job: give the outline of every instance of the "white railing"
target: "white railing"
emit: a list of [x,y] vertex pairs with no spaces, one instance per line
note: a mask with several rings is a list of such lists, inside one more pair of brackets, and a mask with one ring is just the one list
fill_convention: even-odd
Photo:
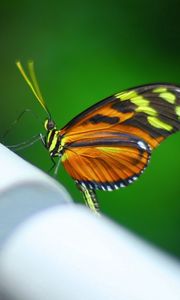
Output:
[[69,195],[60,184],[4,147],[0,144],[0,164],[1,168],[0,177],[0,295],[0,300],[102,300],[180,300],[180,266],[177,261],[147,244],[126,230],[104,217],[95,216],[88,209],[73,203]]

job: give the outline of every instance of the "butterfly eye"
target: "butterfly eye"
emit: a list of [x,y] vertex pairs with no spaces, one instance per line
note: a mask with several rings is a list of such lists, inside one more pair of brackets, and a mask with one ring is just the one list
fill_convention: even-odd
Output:
[[55,124],[53,120],[46,119],[48,120],[45,120],[44,126],[47,131],[49,131],[55,128]]

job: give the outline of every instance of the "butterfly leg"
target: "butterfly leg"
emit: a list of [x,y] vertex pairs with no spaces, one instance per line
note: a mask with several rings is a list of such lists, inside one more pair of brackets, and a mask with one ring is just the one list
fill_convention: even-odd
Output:
[[[55,159],[54,161],[53,157],[49,157],[51,158],[52,165],[48,171],[49,174],[55,167],[56,165]],[[53,173],[53,175],[54,175],[54,174]]]
[[11,123],[9,127],[4,133],[1,137],[3,140],[9,133],[9,131],[10,133],[12,129],[16,126],[26,113],[31,113],[36,120],[39,120],[39,117],[30,109],[25,109],[25,110],[21,112],[17,118],[18,119],[16,119]]
[[77,184],[78,189],[82,192],[83,196],[84,199],[86,204],[92,211],[98,215],[100,215],[100,211],[99,204],[97,200],[95,190],[91,189],[89,189],[81,185],[82,184]]
[[53,176],[56,177],[60,166],[61,161],[61,157],[59,157],[56,165],[55,162],[53,159],[51,159],[54,165],[53,165],[51,169],[53,169],[55,167],[54,173]]
[[23,150],[30,147],[36,143],[37,142],[43,139],[41,137],[38,133],[38,135],[35,135],[29,139],[18,144],[12,145],[7,145],[6,143],[6,147],[8,147],[10,149],[16,151],[14,152],[18,151]]

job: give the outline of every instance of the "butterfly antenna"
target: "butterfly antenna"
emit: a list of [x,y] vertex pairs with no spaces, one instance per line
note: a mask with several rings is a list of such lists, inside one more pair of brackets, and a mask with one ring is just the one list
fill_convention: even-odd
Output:
[[44,109],[48,115],[49,119],[51,119],[51,115],[42,96],[38,83],[36,77],[35,72],[34,65],[33,61],[28,62],[28,69],[30,77],[31,78],[29,78],[24,70],[24,69],[20,61],[17,61],[16,64],[21,74],[25,80],[26,82],[29,86],[36,98],[39,102],[40,104]]

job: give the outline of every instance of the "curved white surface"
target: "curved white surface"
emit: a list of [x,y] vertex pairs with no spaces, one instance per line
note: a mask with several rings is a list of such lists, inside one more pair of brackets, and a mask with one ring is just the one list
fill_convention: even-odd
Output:
[[0,300],[138,300],[180,300],[180,267],[178,262],[158,251],[134,236],[126,230],[114,224],[105,218],[95,216],[88,210],[72,203],[69,195],[64,188],[44,173],[29,164],[0,144],[0,161],[3,172],[0,173]]
[[17,230],[15,235],[6,244],[0,256],[0,286],[6,292],[10,299],[27,300],[101,300],[99,299],[108,300],[180,300],[180,270],[177,263],[159,252],[146,245],[125,230],[115,225],[104,218],[99,218],[93,215],[87,209],[72,205],[49,209],[40,213],[32,218]]
[[37,212],[52,206],[62,204],[69,203],[72,201],[68,193],[63,186],[59,184],[52,178],[18,156],[1,144],[0,145],[0,164],[1,168],[0,177],[0,249],[3,242],[14,229],[17,225],[30,216]]

